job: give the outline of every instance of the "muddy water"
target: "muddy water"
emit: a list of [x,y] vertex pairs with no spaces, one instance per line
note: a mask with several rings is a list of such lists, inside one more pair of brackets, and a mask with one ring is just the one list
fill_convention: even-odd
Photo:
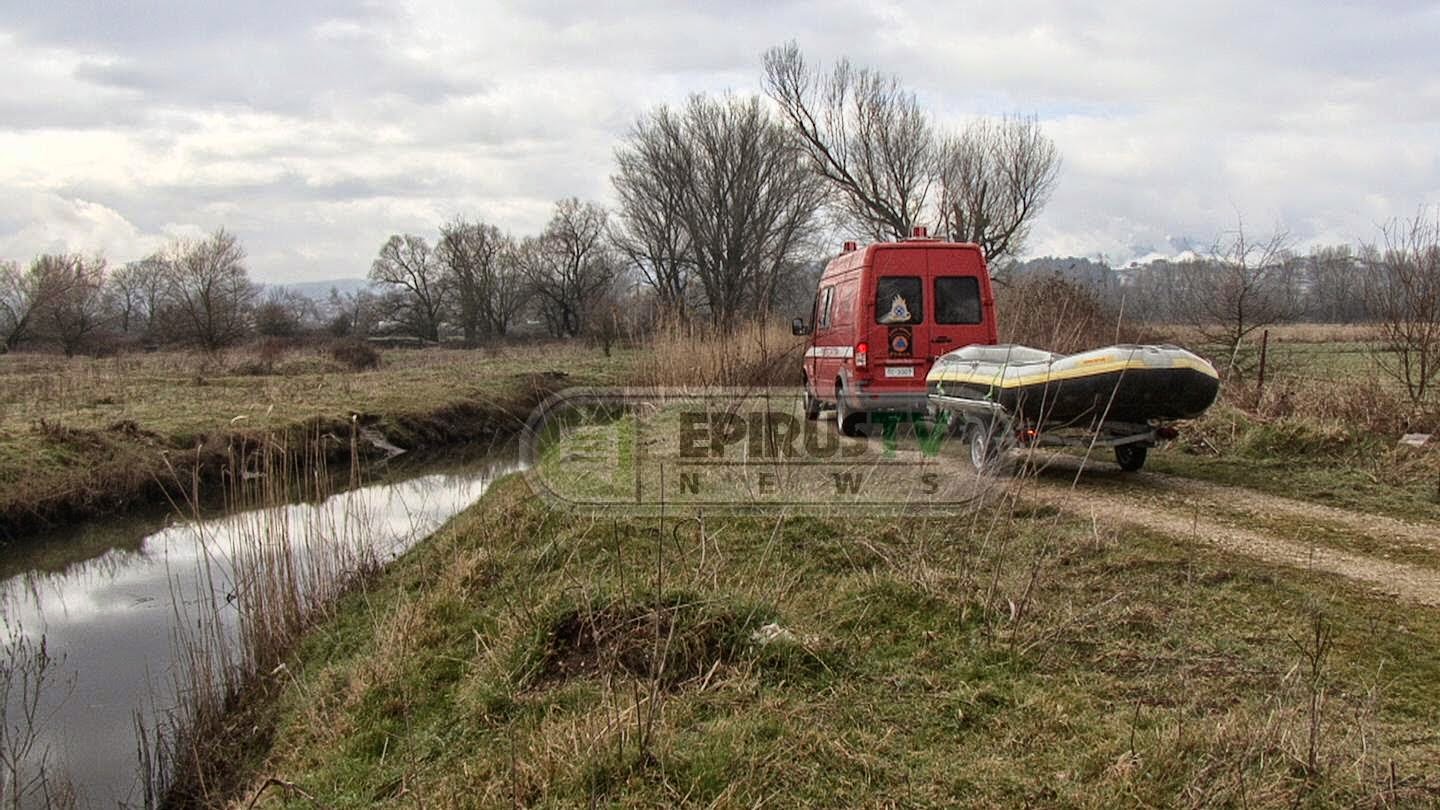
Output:
[[[232,513],[207,520],[156,526],[154,521],[118,521],[67,532],[66,537],[28,544],[30,551],[11,551],[0,586],[0,650],[23,637],[33,642],[43,638],[50,653],[60,659],[40,697],[38,735],[31,753],[30,774],[42,752],[47,760],[47,772],[62,774],[78,794],[79,805],[101,807],[139,803],[137,714],[148,725],[175,704],[176,630],[194,626],[207,604],[220,604],[220,632],[233,638],[239,618],[230,600],[236,540],[260,523],[287,525],[295,537],[336,537],[370,551],[381,561],[392,560],[479,498],[496,478],[519,468],[512,451],[440,470],[416,470],[413,477],[357,488],[314,503],[295,503],[276,509]],[[12,682],[4,724],[17,725],[22,688]],[[62,540],[85,556],[83,560],[56,558]],[[0,795],[9,807],[11,786],[0,773]]]

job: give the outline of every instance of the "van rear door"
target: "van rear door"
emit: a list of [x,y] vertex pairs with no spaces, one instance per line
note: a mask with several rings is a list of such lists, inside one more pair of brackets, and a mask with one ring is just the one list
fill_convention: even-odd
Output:
[[932,303],[932,316],[928,328],[931,353],[930,359],[966,345],[995,343],[995,324],[986,322],[986,302],[990,294],[989,285],[978,251],[958,249],[927,250],[927,266],[931,279],[929,292]]
[[877,363],[872,375],[876,385],[890,384],[907,387],[923,383],[930,355],[928,270],[924,251],[911,248],[876,250],[873,269],[873,284],[869,304],[863,310],[869,316],[865,331],[869,333],[870,353]]

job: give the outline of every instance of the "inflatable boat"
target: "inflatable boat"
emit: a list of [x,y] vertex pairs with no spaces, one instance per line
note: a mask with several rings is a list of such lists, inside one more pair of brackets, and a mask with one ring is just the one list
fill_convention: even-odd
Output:
[[991,413],[1039,427],[1075,426],[1084,424],[1121,423],[1144,425],[1158,421],[1199,417],[1215,400],[1220,385],[1212,364],[1186,350],[1170,345],[1115,345],[1066,356],[1018,345],[973,345],[956,350],[938,358],[927,376],[927,394],[954,410]]

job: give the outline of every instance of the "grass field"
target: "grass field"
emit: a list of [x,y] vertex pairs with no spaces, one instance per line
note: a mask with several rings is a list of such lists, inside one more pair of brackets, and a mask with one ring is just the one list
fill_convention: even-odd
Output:
[[[1150,469],[1337,506],[1425,519],[1440,519],[1440,400],[1433,396],[1418,405],[1409,400],[1402,385],[1376,363],[1387,355],[1375,341],[1374,328],[1362,325],[1288,324],[1271,327],[1263,388],[1253,367],[1223,383],[1221,401],[1200,419],[1182,426],[1182,440],[1151,455]],[[1202,339],[1187,327],[1152,326],[1156,334],[1206,354]],[[1432,433],[1437,435],[1425,449],[1399,445],[1399,438],[1405,433]]]
[[614,384],[625,378],[635,354],[621,351],[610,357],[581,344],[554,344],[541,347],[467,351],[386,351],[377,370],[356,371],[336,362],[324,350],[302,349],[268,357],[253,349],[217,356],[183,353],[142,354],[103,359],[14,354],[0,356],[0,525],[27,525],[27,517],[65,521],[68,514],[89,514],[155,495],[155,482],[176,477],[173,469],[218,464],[233,437],[332,431],[346,435],[352,414],[409,450],[449,442],[484,427],[485,411],[506,409],[534,398],[536,387],[557,388],[573,383]]
[[816,518],[723,519],[664,524],[654,519],[597,519],[547,510],[513,479],[376,582],[309,637],[278,685],[273,742],[251,760],[251,785],[270,803],[346,807],[413,798],[432,806],[881,806],[1006,805],[1273,806],[1410,803],[1440,800],[1440,712],[1430,688],[1440,674],[1440,617],[1363,593],[1335,578],[1282,571],[1144,533],[1117,534],[1045,511],[996,511],[977,520],[889,522]]
[[[1197,496],[1156,476],[1137,482],[1103,477],[1070,494],[1101,511],[1127,502],[1176,517],[1183,531],[1107,521],[1033,497],[994,497],[979,511],[954,517],[686,516],[662,519],[556,510],[511,478],[438,534],[349,596],[259,683],[186,779],[187,800],[340,807],[414,801],[435,806],[1115,806],[1397,806],[1440,803],[1439,615],[1323,569],[1279,563],[1209,542],[1188,516]],[[156,475],[156,459],[243,435],[345,423],[354,412],[404,444],[445,442],[447,411],[512,404],[545,385],[743,386],[793,383],[797,342],[771,329],[717,340],[678,332],[609,358],[582,345],[486,351],[388,351],[379,370],[352,372],[319,351],[209,358],[166,354],[103,360],[0,357],[0,499],[106,485],[122,474]],[[1225,400],[1150,459],[1155,470],[1224,485],[1206,496],[1206,531],[1232,527],[1327,550],[1404,564],[1434,575],[1440,555],[1412,524],[1402,536],[1353,529],[1371,515],[1440,521],[1440,452],[1395,447],[1399,433],[1433,424],[1434,407],[1412,407],[1374,368],[1369,344],[1318,331],[1274,339],[1266,388],[1239,379],[1226,387]],[[1266,511],[1234,497],[1247,491],[1343,507],[1344,517]],[[564,464],[564,446],[545,457]]]

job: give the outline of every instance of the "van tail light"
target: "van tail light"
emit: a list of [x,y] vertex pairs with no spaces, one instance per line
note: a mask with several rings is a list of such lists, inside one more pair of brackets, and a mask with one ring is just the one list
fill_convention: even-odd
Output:
[[866,367],[868,363],[868,342],[861,342],[856,345],[854,355],[854,359],[856,367]]
[[1176,428],[1168,426],[1162,426],[1156,430],[1156,436],[1161,439],[1166,440],[1172,440],[1178,437],[1179,432]]

